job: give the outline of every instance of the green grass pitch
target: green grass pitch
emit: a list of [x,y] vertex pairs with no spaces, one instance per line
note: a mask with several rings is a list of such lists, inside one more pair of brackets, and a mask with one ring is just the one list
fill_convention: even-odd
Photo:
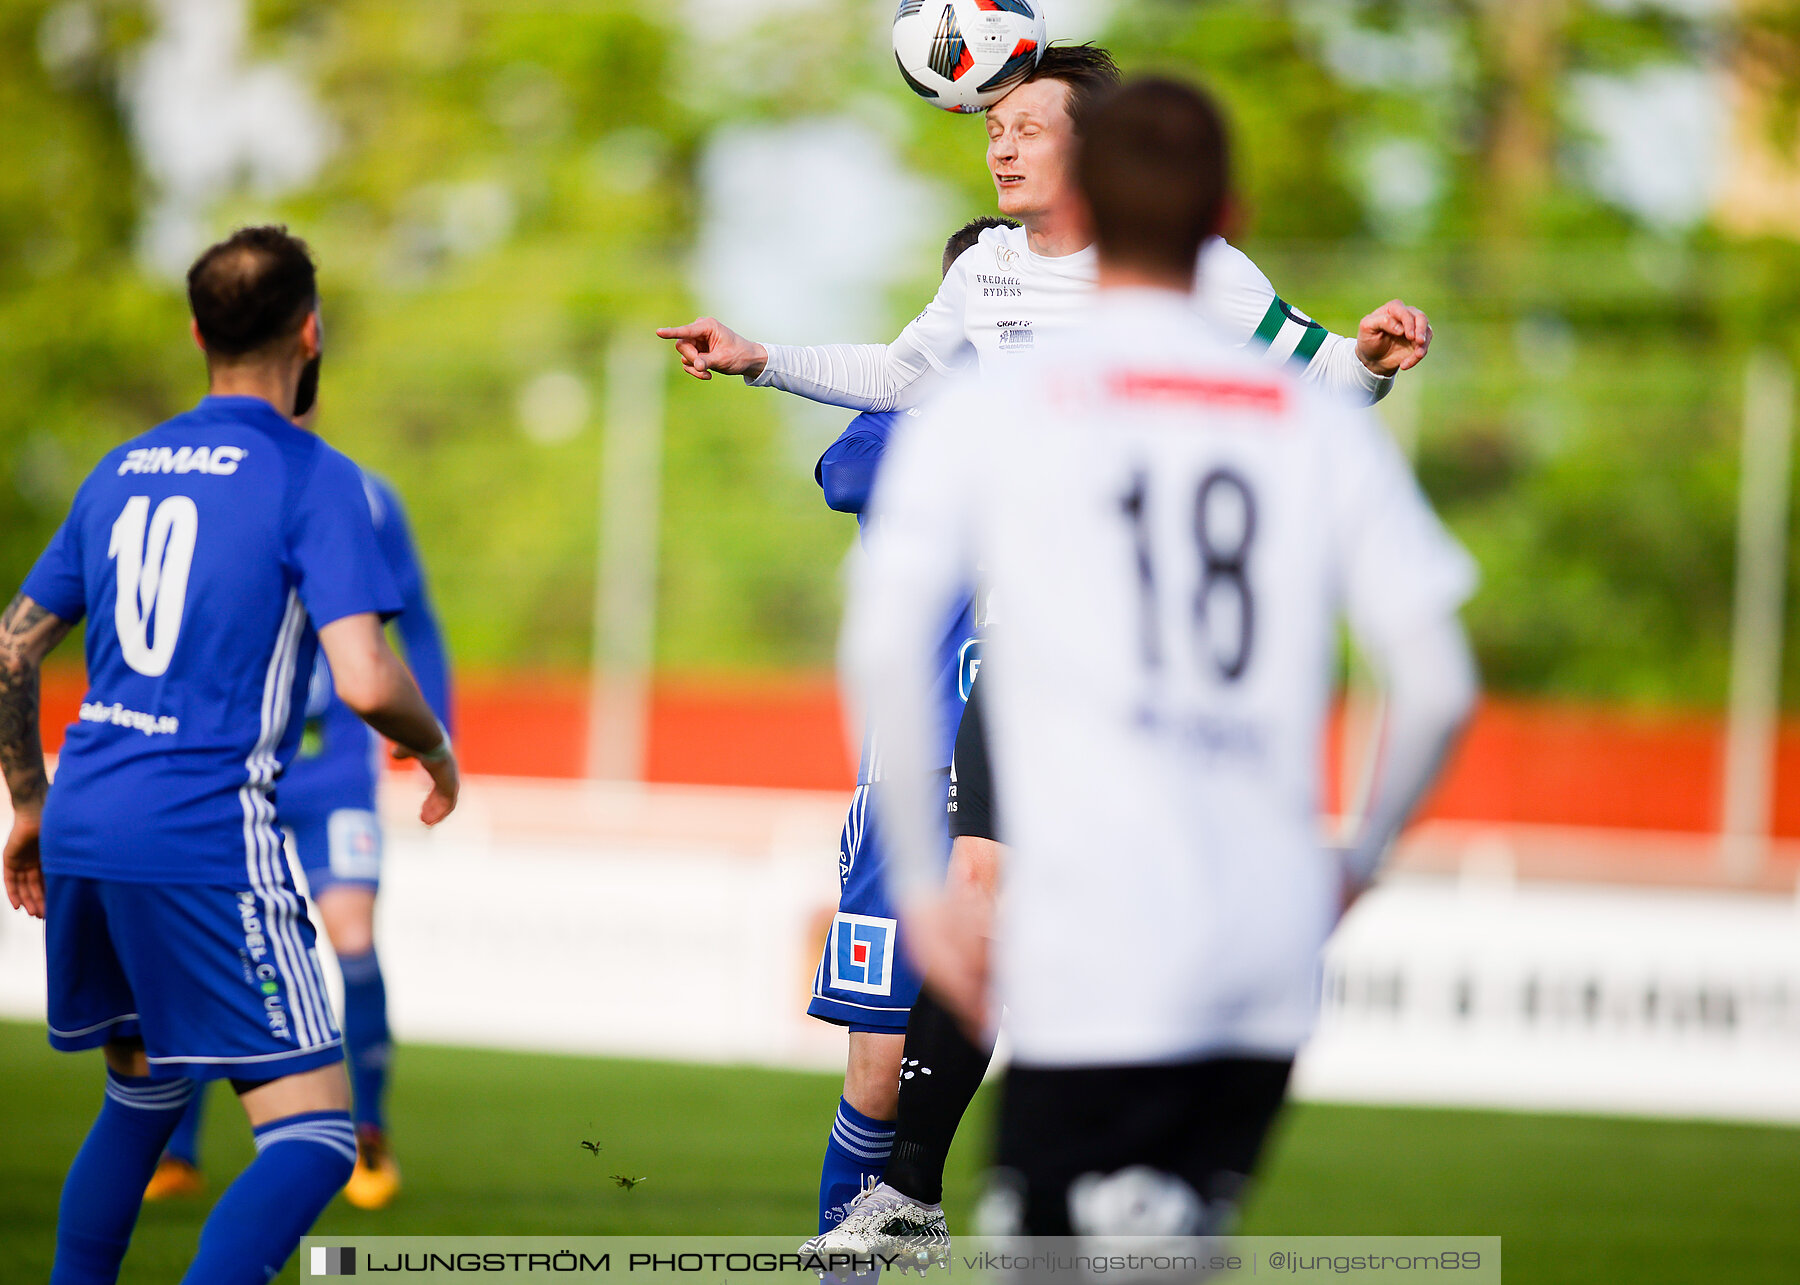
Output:
[[[1800,1272],[1800,1132],[1775,1128],[1473,1112],[1354,1108],[1305,1104],[1288,1112],[1243,1229],[1248,1233],[1501,1235],[1507,1281],[1671,1285],[1793,1282]],[[407,1046],[398,1056],[391,1122],[407,1185],[393,1208],[371,1215],[334,1202],[319,1232],[503,1234],[791,1234],[798,1240],[811,1230],[819,1155],[838,1090],[832,1076]],[[102,1092],[100,1057],[54,1055],[37,1025],[0,1023],[0,1280],[43,1281],[48,1275],[59,1186]],[[209,1097],[205,1157],[211,1188],[198,1202],[146,1207],[122,1279],[130,1285],[176,1280],[213,1194],[251,1155],[247,1129],[228,1089]],[[983,1095],[953,1159],[946,1200],[954,1227],[965,1226],[976,1188],[988,1099]],[[650,1180],[626,1193],[608,1175],[627,1172]]]

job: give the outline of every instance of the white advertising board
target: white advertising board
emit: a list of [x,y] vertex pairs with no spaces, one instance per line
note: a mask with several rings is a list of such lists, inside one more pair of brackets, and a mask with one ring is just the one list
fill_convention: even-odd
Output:
[[[429,835],[414,825],[391,826],[378,929],[396,1036],[405,1041],[829,1069],[842,1066],[842,1034],[803,1014],[836,892],[836,807],[830,798],[691,792],[663,797],[650,813],[607,811],[605,825],[568,820],[568,799],[486,781],[474,787],[469,812]],[[1396,874],[1358,905],[1328,948],[1320,1029],[1296,1071],[1295,1092],[1310,1099],[1800,1121],[1800,903],[1790,896]],[[42,933],[36,923],[10,910],[0,915],[0,1015],[43,1016]]]

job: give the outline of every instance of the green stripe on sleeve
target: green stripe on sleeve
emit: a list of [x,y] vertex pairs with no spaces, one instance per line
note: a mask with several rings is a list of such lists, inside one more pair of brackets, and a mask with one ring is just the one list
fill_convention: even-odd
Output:
[[1280,298],[1274,298],[1251,339],[1265,349],[1271,345],[1288,318]]
[[1314,356],[1322,345],[1329,332],[1322,326],[1315,324],[1306,329],[1295,348],[1290,360],[1299,368],[1303,369],[1309,365]]

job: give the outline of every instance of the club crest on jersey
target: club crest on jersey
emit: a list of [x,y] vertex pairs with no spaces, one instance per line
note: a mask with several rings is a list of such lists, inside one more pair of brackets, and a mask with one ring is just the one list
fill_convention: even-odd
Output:
[[840,913],[834,919],[829,957],[832,987],[853,992],[885,996],[891,994],[893,951],[897,923],[895,919]]
[[1003,242],[997,241],[994,244],[994,252],[997,265],[1001,271],[1010,271],[1018,262],[1020,258],[1019,252]]
[[1014,352],[1032,350],[1035,346],[1035,333],[1028,321],[1003,321],[996,323],[1000,330],[1000,352]]
[[980,638],[971,638],[964,642],[959,651],[959,690],[962,701],[967,701],[980,668],[982,647]]

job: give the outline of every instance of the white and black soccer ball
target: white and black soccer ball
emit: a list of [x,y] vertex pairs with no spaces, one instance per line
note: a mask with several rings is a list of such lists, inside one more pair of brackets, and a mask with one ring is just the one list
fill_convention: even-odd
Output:
[[933,105],[954,113],[982,112],[1022,82],[1037,65],[1046,43],[1042,0],[901,0],[892,29],[893,47],[901,75],[911,89]]

